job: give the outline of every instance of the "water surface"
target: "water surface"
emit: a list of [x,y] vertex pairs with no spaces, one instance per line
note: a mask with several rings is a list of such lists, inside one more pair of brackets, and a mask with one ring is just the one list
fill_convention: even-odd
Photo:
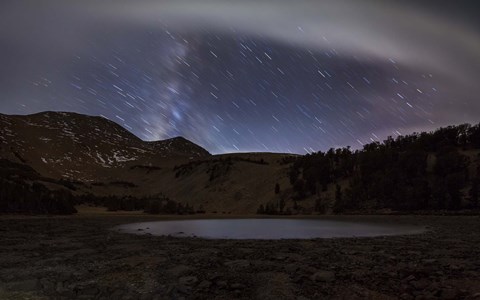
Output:
[[138,223],[121,225],[114,228],[122,232],[140,234],[149,234],[157,236],[192,237],[198,237],[210,239],[295,239],[364,237],[416,234],[424,232],[425,228],[412,226],[357,222],[349,222],[325,220],[303,219],[204,219],[200,220],[188,220],[162,221]]

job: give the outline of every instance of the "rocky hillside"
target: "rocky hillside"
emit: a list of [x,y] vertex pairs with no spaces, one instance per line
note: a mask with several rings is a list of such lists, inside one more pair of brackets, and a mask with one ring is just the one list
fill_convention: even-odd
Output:
[[[143,141],[117,124],[102,117],[94,117],[71,113],[46,112],[33,115],[21,116],[0,115],[0,158],[7,163],[24,165],[38,173],[39,178],[25,177],[18,178],[21,184],[28,187],[36,183],[54,190],[64,190],[80,197],[87,195],[98,198],[113,197],[121,202],[124,197],[133,197],[137,199],[159,195],[164,195],[178,203],[210,212],[227,213],[255,213],[259,204],[278,201],[273,187],[279,182],[282,188],[288,186],[287,170],[290,167],[282,162],[286,154],[254,153],[219,155],[213,156],[199,146],[181,137],[174,138],[162,141],[148,142]],[[5,182],[11,185],[13,178],[8,177]]]
[[143,141],[117,124],[102,117],[93,117],[73,113],[46,112],[27,116],[12,116],[0,114],[0,157],[27,164],[46,176],[67,178],[72,180],[89,181],[96,180],[104,174],[106,169],[116,169],[134,165],[148,165],[157,164],[163,160],[174,158],[181,158],[189,160],[207,157],[211,155],[204,149],[183,138],[176,138],[155,142],[147,142]]

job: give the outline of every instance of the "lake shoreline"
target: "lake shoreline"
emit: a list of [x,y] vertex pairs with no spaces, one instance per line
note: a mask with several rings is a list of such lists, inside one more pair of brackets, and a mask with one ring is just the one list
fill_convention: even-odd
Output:
[[392,236],[416,234],[421,234],[427,231],[425,227],[390,224],[383,222],[362,222],[345,219],[328,220],[323,218],[230,218],[228,219],[202,219],[168,220],[123,224],[111,229],[118,232],[141,235],[185,237],[191,237],[207,239],[260,240],[299,240],[323,238],[347,238]]
[[[480,216],[304,216],[300,217],[415,225],[427,227],[430,231],[419,235],[363,238],[349,238],[290,240],[207,240],[196,238],[178,238],[135,235],[113,232],[111,228],[123,224],[151,221],[208,218],[223,218],[217,215],[169,216],[154,216],[142,214],[98,214],[82,212],[74,217],[30,217],[0,216],[0,299],[7,299],[113,299],[168,299],[175,298],[196,299],[296,299],[334,298],[355,299],[369,298],[378,299],[478,299],[480,291],[480,239],[478,232]],[[224,218],[244,217],[228,215]]]

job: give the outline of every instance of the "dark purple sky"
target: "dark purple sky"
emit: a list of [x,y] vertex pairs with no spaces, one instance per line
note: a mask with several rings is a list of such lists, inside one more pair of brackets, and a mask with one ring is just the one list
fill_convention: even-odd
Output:
[[480,40],[475,1],[375,1],[371,0],[311,1],[251,1],[208,0],[174,1],[51,1],[6,0],[0,7],[0,113],[25,114],[48,110],[71,111],[93,115],[102,115],[117,122],[144,140],[155,140],[181,135],[216,153],[239,151],[308,152],[349,145],[355,147],[387,136],[429,130],[446,125],[480,121]]

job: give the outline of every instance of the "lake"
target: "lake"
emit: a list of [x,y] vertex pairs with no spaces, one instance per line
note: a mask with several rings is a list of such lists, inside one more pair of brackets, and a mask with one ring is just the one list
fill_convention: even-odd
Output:
[[340,238],[359,237],[369,237],[417,234],[425,231],[424,227],[373,223],[307,219],[203,219],[199,220],[187,220],[161,221],[137,223],[121,225],[114,228],[120,232],[139,234],[150,234],[156,236],[191,237],[196,237],[210,239],[259,239],[263,240],[284,239]]

